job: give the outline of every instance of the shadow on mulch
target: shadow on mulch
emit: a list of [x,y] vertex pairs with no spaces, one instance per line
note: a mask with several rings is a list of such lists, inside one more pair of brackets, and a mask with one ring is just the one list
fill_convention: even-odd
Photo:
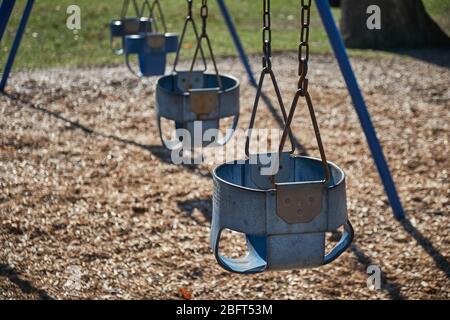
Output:
[[[410,234],[416,241],[434,261],[437,267],[443,271],[446,275],[450,279],[450,263],[440,251],[436,249],[430,240],[423,236],[421,232],[411,224],[410,220],[402,220],[400,223],[408,234]],[[181,210],[191,217],[195,209],[200,210],[206,222],[211,222],[212,218],[212,203],[211,199],[197,199],[178,203],[178,205]],[[359,263],[363,265],[365,268],[375,263],[357,246],[357,245],[353,244],[350,249],[356,257]],[[400,293],[400,289],[399,285],[391,281],[385,276],[384,287],[393,299],[403,299],[403,297]]]
[[[211,222],[212,218],[212,203],[211,199],[197,199],[178,203],[178,205],[181,210],[190,216],[192,216],[195,209],[201,212],[203,216],[206,221]],[[382,289],[386,291],[392,299],[397,300],[405,300],[400,291],[401,286],[395,282],[389,279],[387,275],[383,274],[383,280]],[[375,264],[368,255],[365,254],[356,244],[352,244],[350,249],[352,253],[356,256],[358,263],[362,265],[360,270],[365,273],[368,266]],[[194,218],[192,219],[199,220]]]
[[390,53],[403,55],[429,63],[446,68],[450,68],[450,44],[448,48],[429,48],[406,50],[387,50],[386,52]]
[[[392,299],[397,300],[405,300],[405,297],[401,293],[401,286],[394,281],[389,279],[389,276],[384,273],[382,275],[382,284],[381,289],[386,291]],[[371,265],[376,265],[368,255],[355,244],[352,244],[350,247],[351,252],[354,254],[357,259],[358,263],[362,265],[361,271],[366,274],[367,268]]]
[[[208,198],[204,199],[196,199],[178,203],[178,207],[186,214],[194,219],[198,222],[203,224],[204,223],[212,221],[212,200]],[[196,208],[202,215],[202,221],[198,221],[198,217],[192,217]]]
[[[25,99],[21,99],[20,96],[7,95],[10,99],[18,101],[30,108],[44,113],[68,124],[88,134],[107,138],[121,143],[138,147],[151,153],[157,157],[163,162],[172,164],[169,151],[160,146],[144,145],[128,139],[124,139],[116,136],[98,132],[75,121],[73,121],[59,114],[33,104]],[[400,222],[406,232],[412,236],[416,241],[434,261],[438,268],[442,270],[450,279],[450,263],[442,253],[434,247],[433,243],[418,230],[407,220]],[[0,263],[0,277],[6,277],[12,282],[19,286],[24,293],[37,293],[41,299],[52,299],[46,292],[40,289],[36,288],[28,281],[21,279],[17,273],[10,267]],[[212,207],[210,199],[199,199],[178,204],[181,210],[192,216],[195,208],[201,212],[205,221],[210,223],[212,214]],[[400,292],[400,286],[385,276],[383,289],[387,291],[392,299],[404,299]],[[371,259],[354,243],[350,249],[356,257],[359,263],[365,268],[373,263]],[[282,128],[284,125],[284,120],[271,102],[270,98],[263,94],[261,97],[271,113]],[[211,174],[201,172],[192,165],[183,165],[184,168],[196,175],[209,178]],[[306,155],[305,149],[296,138],[294,143],[301,154]],[[440,61],[436,60],[432,63],[442,64],[446,67],[450,67],[449,59]]]
[[13,283],[19,287],[21,291],[25,294],[33,294],[38,296],[42,300],[55,300],[47,292],[41,289],[35,287],[30,281],[22,279],[20,276],[20,273],[16,272],[15,269],[8,265],[0,263],[0,276],[9,279]]
[[406,219],[400,222],[400,223],[408,234],[410,234],[416,241],[434,261],[437,267],[443,271],[450,280],[450,264],[446,257],[437,249],[436,249],[431,241],[427,238],[416,228],[412,225],[410,221]]
[[[163,147],[162,146],[148,145],[141,144],[135,141],[129,139],[125,139],[114,135],[98,132],[93,129],[86,126],[76,121],[71,120],[65,117],[58,113],[49,110],[39,106],[37,106],[30,102],[20,98],[20,96],[15,96],[8,94],[6,94],[7,97],[13,100],[21,102],[25,106],[38,111],[55,118],[68,124],[75,128],[80,130],[87,134],[105,138],[113,140],[120,143],[137,147],[151,153],[164,163],[173,164],[171,160],[171,152]],[[181,166],[196,175],[203,177],[209,178],[211,175],[207,173],[196,170],[199,167],[195,165],[182,164]]]

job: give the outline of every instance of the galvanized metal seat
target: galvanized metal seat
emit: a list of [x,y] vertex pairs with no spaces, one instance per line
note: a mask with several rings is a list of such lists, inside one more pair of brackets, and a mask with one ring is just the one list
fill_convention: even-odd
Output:
[[[220,121],[225,118],[233,117],[231,129],[227,131],[223,140],[219,140],[213,141],[219,145],[224,144],[231,138],[232,133],[236,128],[239,120],[240,102],[240,87],[239,82],[236,78],[226,75],[220,75],[221,88],[216,75],[202,72],[193,72],[185,71],[162,77],[158,80],[156,94],[156,109],[157,121],[161,139],[166,148],[172,149],[181,142],[178,140],[169,141],[165,139],[162,131],[161,120],[162,118],[174,121],[177,129],[185,129],[189,134],[192,140],[188,144],[193,147],[199,147],[198,142],[194,141],[195,129],[195,121],[201,121],[202,131],[202,137],[205,132],[210,129],[220,130]],[[212,143],[207,141],[202,141],[201,147]],[[193,85],[188,89],[186,86],[189,81]]]
[[[136,35],[147,30],[152,30],[152,19],[147,17],[142,17],[136,1],[136,0],[131,1],[135,10],[135,16],[132,17],[127,15],[130,3],[130,0],[124,0],[122,9],[121,18],[112,20],[110,24],[110,45],[112,50],[115,54],[120,55],[124,54],[125,38],[127,36]],[[114,43],[116,39],[121,39],[121,45],[115,48]]]
[[[143,32],[137,35],[130,35],[125,37],[125,53],[126,65],[132,73],[140,77],[147,77],[160,75],[164,75],[165,73],[167,58],[167,54],[176,52],[178,45],[178,35],[171,33]],[[139,72],[134,71],[130,63],[130,55],[137,55],[139,63]]]
[[[283,153],[280,158],[280,169],[275,178],[275,187],[270,187],[269,177],[260,174],[261,165],[252,158],[243,164],[233,163],[224,164],[216,168],[213,173],[214,182],[213,215],[211,234],[211,243],[218,263],[226,270],[238,273],[256,273],[272,270],[284,270],[317,267],[331,262],[341,255],[351,243],[353,236],[353,231],[347,215],[345,180],[345,174],[338,166],[329,162],[331,174],[329,181],[326,185],[322,181],[324,174],[323,165],[320,159],[292,156],[288,153]],[[246,234],[248,255],[238,259],[232,259],[222,256],[219,249],[221,235],[224,228]],[[334,231],[344,225],[344,231],[339,242],[329,253],[325,253],[325,233]]]
[[[178,48],[178,37],[176,34],[167,32],[167,28],[163,12],[160,4],[158,0],[149,1],[145,0],[140,11],[140,15],[143,16],[146,9],[150,12],[147,19],[152,22],[142,31],[137,34],[133,34],[125,36],[125,42],[124,47],[126,64],[129,70],[138,77],[148,77],[161,75],[165,74],[167,58],[167,54],[176,52]],[[133,54],[138,56],[139,71],[134,71],[130,63],[130,58]],[[158,26],[158,19],[156,18],[155,9],[159,11],[159,19],[163,27],[163,32],[160,32]]]
[[[180,39],[172,74],[163,77],[158,80],[156,90],[156,107],[157,123],[161,139],[164,146],[169,149],[193,149],[199,147],[218,145],[223,145],[230,140],[238,124],[240,108],[240,83],[236,78],[219,73],[210,41],[207,32],[208,4],[204,0],[201,8],[202,26],[202,32],[199,36],[192,12],[193,4],[192,0],[187,0],[188,12]],[[190,69],[182,71],[177,70],[182,45],[189,24],[191,23],[197,43]],[[176,130],[184,129],[182,134],[171,140],[165,139],[161,125],[162,119],[174,121]],[[223,119],[232,117],[231,131],[227,129],[224,140],[219,137],[220,123]],[[202,44],[202,39],[206,42],[214,68],[215,73],[207,73],[208,68]],[[199,53],[202,57],[203,70],[194,70]],[[209,130],[211,141],[204,140],[204,134]],[[200,132],[196,127],[201,126]]]

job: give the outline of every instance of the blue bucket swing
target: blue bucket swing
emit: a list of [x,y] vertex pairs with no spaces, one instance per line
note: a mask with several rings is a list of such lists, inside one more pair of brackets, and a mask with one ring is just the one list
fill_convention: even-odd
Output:
[[[345,175],[342,169],[333,163],[327,161],[312,101],[308,89],[309,28],[311,0],[302,0],[302,22],[301,43],[299,47],[299,85],[287,115],[272,67],[271,56],[271,21],[270,0],[264,0],[263,59],[263,68],[255,100],[245,147],[247,160],[219,165],[213,172],[214,185],[213,208],[213,217],[211,229],[211,245],[219,265],[228,271],[243,274],[317,267],[330,263],[339,257],[350,245],[353,239],[354,232],[347,213]],[[268,74],[273,83],[285,124],[278,153],[250,154],[250,141],[264,81]],[[297,106],[304,97],[309,111],[321,157],[321,159],[294,155],[295,147],[291,126]],[[229,230],[245,234],[247,245],[247,255],[236,259],[222,256],[219,247],[223,230]],[[344,227],[341,238],[331,251],[326,252],[326,233],[337,231],[340,227]],[[289,135],[292,147],[291,152],[284,152],[286,141]],[[270,163],[266,159],[273,159]]]
[[[207,31],[208,5],[206,0],[202,0],[201,14],[202,20],[202,34],[198,32],[192,12],[193,0],[187,0],[188,12],[184,25],[176,57],[172,74],[160,78],[157,83],[156,94],[156,109],[158,130],[163,144],[168,150],[181,149],[187,149],[194,150],[194,148],[209,146],[223,146],[230,140],[238,124],[240,108],[240,83],[236,78],[219,73],[212,47]],[[177,70],[181,49],[189,24],[192,26],[197,43],[190,69],[186,71]],[[176,130],[181,129],[190,134],[178,136],[171,140],[164,137],[161,123],[163,119],[174,121]],[[233,117],[231,128],[226,131],[224,138],[220,139],[219,132],[221,120]],[[214,67],[214,73],[207,73],[208,66],[201,41],[205,41]],[[200,144],[194,137],[198,131],[203,135],[210,129],[215,133],[209,142],[202,139]],[[199,53],[202,59],[203,69],[199,70],[194,70]],[[197,130],[197,126],[201,126],[201,130]]]
[[[110,26],[110,46],[112,50],[116,55],[120,55],[124,54],[125,36],[136,35],[147,30],[152,30],[152,23],[151,19],[142,17],[139,7],[136,0],[124,0],[123,3],[120,19],[115,19],[111,21]],[[132,4],[135,12],[135,16],[128,16],[130,4]],[[117,48],[114,44],[116,39],[120,39],[121,45]]]
[[[147,9],[150,15],[145,19],[152,22],[144,27],[146,28],[139,33],[125,36],[125,48],[124,48],[126,64],[131,73],[139,77],[148,77],[164,75],[166,70],[167,54],[176,52],[178,48],[178,35],[173,33],[169,33],[167,27],[164,16],[159,0],[155,0],[151,1],[145,0],[140,11],[141,18]],[[139,71],[134,71],[130,63],[130,57],[137,54],[139,66]],[[158,10],[159,17],[163,31],[160,32],[156,15],[155,10]]]

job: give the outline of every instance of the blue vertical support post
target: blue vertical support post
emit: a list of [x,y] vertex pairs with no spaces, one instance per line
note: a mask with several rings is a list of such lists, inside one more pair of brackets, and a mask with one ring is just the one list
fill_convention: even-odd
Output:
[[[16,34],[7,62],[5,66],[0,84],[0,92],[4,92],[7,82],[10,73],[14,63],[16,55],[18,50],[24,33],[28,22],[29,17],[33,8],[34,0],[28,0],[26,5]],[[5,0],[3,1],[9,1]]]
[[233,40],[240,57],[248,76],[250,82],[253,86],[257,86],[257,83],[250,65],[248,57],[246,54],[241,42],[233,21],[229,12],[228,8],[223,0],[217,0],[220,9]]
[[363,96],[354,73],[341,36],[334,20],[329,4],[329,0],[316,0],[316,4],[334,52],[352,99],[371,151],[374,160],[395,216],[399,220],[405,219],[405,214],[394,182],[385,157],[374,127]]
[[9,21],[12,12],[15,4],[15,0],[4,0],[1,2],[0,11],[0,41],[1,41]]

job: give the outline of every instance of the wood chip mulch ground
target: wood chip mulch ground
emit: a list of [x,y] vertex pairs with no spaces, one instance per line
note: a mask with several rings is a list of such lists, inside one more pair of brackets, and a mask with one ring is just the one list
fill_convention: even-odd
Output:
[[[161,147],[154,118],[154,80],[141,81],[130,76],[124,67],[78,69],[56,69],[13,74],[7,96],[0,97],[0,299],[86,299],[176,299],[180,298],[209,299],[450,299],[449,143],[450,89],[449,61],[431,53],[425,60],[391,55],[384,58],[354,58],[353,63],[409,219],[400,223],[394,219],[359,122],[334,59],[330,56],[312,56],[310,86],[329,159],[342,167],[348,175],[348,205],[356,236],[352,248],[331,265],[312,270],[300,270],[244,276],[227,273],[217,265],[209,245],[212,185],[209,165],[194,166],[176,166],[171,163],[170,154]],[[295,54],[281,54],[273,61],[287,102],[292,98],[296,83]],[[303,106],[294,122],[294,131],[304,153],[318,155],[307,111]],[[241,129],[248,125],[255,89],[243,81],[241,96]],[[367,267],[372,264],[380,265],[383,276],[382,289],[373,291],[367,288]],[[237,58],[225,58],[218,63],[223,72],[243,76],[244,72]],[[258,121],[258,127],[278,127],[269,106],[262,106]],[[229,238],[228,250],[240,243],[239,239]],[[251,60],[258,71],[260,58],[256,56]],[[274,97],[270,87],[266,96]]]

